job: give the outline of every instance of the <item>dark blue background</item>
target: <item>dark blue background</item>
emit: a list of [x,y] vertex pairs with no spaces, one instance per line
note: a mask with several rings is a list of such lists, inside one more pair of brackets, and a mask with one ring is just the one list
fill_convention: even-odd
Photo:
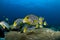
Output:
[[44,17],[46,21],[47,21],[49,25],[60,25],[60,0],[0,0],[0,20],[6,20],[2,17],[5,16],[9,18],[9,21],[10,23],[14,21],[13,20],[16,18],[20,18],[18,17],[22,18],[26,16],[28,14],[35,14],[35,15]]

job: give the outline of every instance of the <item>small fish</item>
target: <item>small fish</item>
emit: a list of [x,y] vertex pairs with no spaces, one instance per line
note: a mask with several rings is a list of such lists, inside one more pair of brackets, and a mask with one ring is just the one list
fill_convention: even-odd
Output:
[[34,23],[37,23],[39,21],[37,20],[33,20]]
[[2,17],[5,18],[6,21],[10,20],[5,16]]
[[38,24],[39,18],[37,16],[30,14],[31,15],[27,15],[23,20],[23,23],[27,23],[28,24],[33,25],[37,28],[38,28]]
[[40,25],[40,28],[43,28],[43,25]]
[[26,30],[29,28],[25,27],[24,27],[23,31],[24,33],[28,31]]
[[37,23],[35,28],[39,28],[39,25]]
[[26,23],[31,24],[32,22],[31,18],[30,20],[28,16],[23,19],[23,23]]
[[42,21],[45,19],[42,17],[40,17],[39,20]]
[[44,26],[48,25],[47,24],[46,20],[45,22],[44,20]]
[[8,21],[10,19],[7,18],[4,20]]
[[39,24],[42,25],[44,20],[43,16],[42,18],[41,16],[39,19]]
[[14,22],[13,26],[16,26],[17,24],[18,23]]
[[24,20],[19,18],[15,20],[13,24],[13,27],[11,28],[15,28],[19,26],[23,21]]
[[43,24],[45,26],[47,26],[47,22],[43,20],[45,19],[42,17],[41,18],[40,16],[39,21],[40,28],[43,28]]
[[40,28],[43,28],[44,19],[45,18],[41,17],[40,16],[39,21]]
[[28,24],[34,25],[38,24],[38,17],[34,15],[30,14],[32,15],[28,15],[23,19],[23,23],[24,22]]
[[1,21],[0,24],[3,28],[3,29],[7,28],[8,30],[10,28],[9,24],[4,21]]

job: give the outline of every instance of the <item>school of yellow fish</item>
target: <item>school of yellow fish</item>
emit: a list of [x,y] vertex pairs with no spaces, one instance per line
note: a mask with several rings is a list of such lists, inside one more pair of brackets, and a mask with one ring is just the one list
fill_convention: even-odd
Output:
[[[16,20],[14,22],[11,27],[7,22],[3,21],[0,22],[0,27],[1,25],[4,30],[6,27],[9,31],[9,28],[14,29],[14,28],[18,28],[22,25],[20,24],[25,24],[29,25],[29,26],[24,26],[23,30],[24,34],[28,29],[29,27],[30,26],[35,26],[33,27],[38,29],[39,28],[44,28],[42,27],[47,26],[47,22],[45,21],[43,17],[39,17],[35,15],[31,14],[29,16],[28,14],[25,18],[21,19],[19,18]],[[5,19],[8,20],[8,18]]]

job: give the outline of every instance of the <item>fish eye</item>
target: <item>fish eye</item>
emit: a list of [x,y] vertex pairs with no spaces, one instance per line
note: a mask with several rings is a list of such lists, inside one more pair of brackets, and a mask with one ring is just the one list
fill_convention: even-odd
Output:
[[26,18],[29,19],[29,17]]

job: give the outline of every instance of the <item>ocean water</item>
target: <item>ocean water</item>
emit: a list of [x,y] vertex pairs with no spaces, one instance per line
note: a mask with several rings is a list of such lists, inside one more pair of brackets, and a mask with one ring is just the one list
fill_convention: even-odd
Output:
[[[60,0],[0,0],[0,21],[5,20],[6,17],[9,19],[9,23],[13,23],[13,21],[17,18],[24,18],[26,15],[30,14],[34,14],[35,15],[44,17],[47,22],[49,25],[53,25],[60,26]],[[3,17],[4,15],[5,17]]]

